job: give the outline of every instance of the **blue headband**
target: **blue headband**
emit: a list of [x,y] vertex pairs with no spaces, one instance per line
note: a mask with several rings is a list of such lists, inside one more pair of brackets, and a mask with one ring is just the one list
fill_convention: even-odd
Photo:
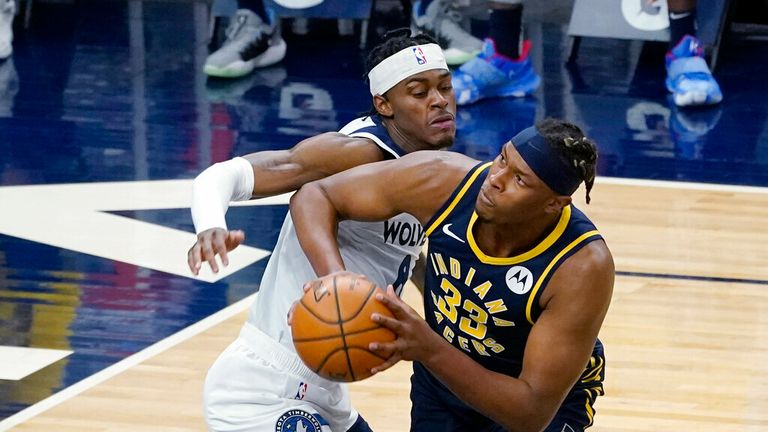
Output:
[[567,164],[551,145],[540,135],[535,127],[528,127],[510,140],[523,159],[538,177],[555,192],[561,195],[570,195],[577,190],[582,180],[577,174],[574,168]]

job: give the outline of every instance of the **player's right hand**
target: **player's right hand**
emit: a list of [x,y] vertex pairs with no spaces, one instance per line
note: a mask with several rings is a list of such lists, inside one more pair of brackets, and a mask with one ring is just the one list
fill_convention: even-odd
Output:
[[192,246],[188,252],[188,264],[190,269],[194,275],[198,275],[203,262],[207,262],[214,273],[218,273],[219,269],[216,259],[216,255],[219,255],[222,264],[226,267],[229,263],[227,253],[235,248],[243,242],[245,238],[244,231],[238,230],[228,231],[222,228],[212,228],[202,232],[197,235],[197,242]]

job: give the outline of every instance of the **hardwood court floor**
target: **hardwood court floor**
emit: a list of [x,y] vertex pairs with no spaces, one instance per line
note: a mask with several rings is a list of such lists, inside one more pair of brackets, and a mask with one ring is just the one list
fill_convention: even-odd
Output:
[[[595,189],[591,206],[584,205],[579,191],[574,199],[597,223],[614,253],[618,274],[612,305],[601,333],[607,356],[606,395],[597,401],[596,425],[590,430],[602,432],[679,431],[753,432],[768,430],[768,272],[768,230],[768,191],[688,187],[658,187],[600,182]],[[246,314],[241,313],[33,418],[14,430],[23,431],[203,431],[201,389],[206,368],[237,334]],[[378,376],[352,385],[353,401],[377,432],[407,431],[409,423],[408,379],[411,364],[403,363]],[[410,304],[419,306],[418,294],[411,288],[406,296]]]

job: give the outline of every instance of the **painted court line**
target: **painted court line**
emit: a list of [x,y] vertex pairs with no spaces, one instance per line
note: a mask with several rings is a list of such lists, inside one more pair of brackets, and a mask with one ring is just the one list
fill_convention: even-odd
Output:
[[627,178],[605,177],[598,176],[595,180],[595,183],[616,185],[637,186],[656,188],[695,190],[741,193],[768,194],[768,187],[747,186],[715,184],[706,183],[652,180]]
[[35,372],[72,354],[72,350],[64,350],[24,347],[9,346],[0,346],[0,380],[19,380]]
[[255,293],[188,327],[104,369],[91,376],[68,387],[41,401],[11,416],[0,422],[0,431],[4,431],[20,424],[57,405],[62,403],[148,359],[153,357],[249,308],[257,294]]

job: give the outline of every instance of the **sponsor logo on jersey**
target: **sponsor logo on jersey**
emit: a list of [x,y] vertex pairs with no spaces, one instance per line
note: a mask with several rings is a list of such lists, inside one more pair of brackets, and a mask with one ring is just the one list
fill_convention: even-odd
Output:
[[399,221],[388,220],[384,222],[384,242],[392,244],[397,244],[403,246],[412,246],[423,245],[425,240],[423,227],[417,223],[410,223]]
[[321,432],[322,426],[316,417],[306,411],[300,410],[290,410],[283,414],[277,421],[275,431],[278,432]]
[[522,295],[530,291],[533,285],[533,275],[527,268],[520,266],[514,266],[508,270],[505,277],[508,288],[515,294]]
[[465,241],[459,237],[449,229],[454,224],[447,224],[443,226],[443,232],[447,235],[462,243],[465,243]]

